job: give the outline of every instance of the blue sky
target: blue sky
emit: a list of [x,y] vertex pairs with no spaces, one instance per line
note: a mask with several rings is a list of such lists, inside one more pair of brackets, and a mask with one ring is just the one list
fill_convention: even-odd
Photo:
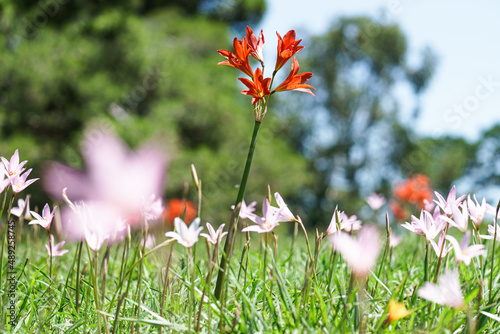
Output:
[[[422,110],[416,126],[418,132],[422,134],[437,137],[447,134],[462,136],[469,140],[476,140],[482,132],[500,121],[500,39],[498,35],[500,31],[500,1],[488,0],[469,1],[461,0],[454,1],[444,0],[438,2],[426,0],[415,1],[409,0],[356,0],[352,1],[316,0],[268,0],[268,10],[260,25],[253,27],[255,32],[264,29],[267,47],[265,51],[274,62],[276,39],[275,34],[276,30],[282,35],[291,29],[295,29],[301,38],[300,32],[316,35],[326,32],[333,21],[340,16],[367,15],[382,22],[381,13],[385,11],[389,18],[383,22],[398,23],[409,40],[409,61],[418,59],[423,48],[429,46],[438,57],[438,66],[434,77],[428,89],[423,93],[421,101]],[[402,117],[412,109],[413,103],[404,87],[400,87],[397,91],[403,110]],[[307,40],[302,41],[307,46]]]

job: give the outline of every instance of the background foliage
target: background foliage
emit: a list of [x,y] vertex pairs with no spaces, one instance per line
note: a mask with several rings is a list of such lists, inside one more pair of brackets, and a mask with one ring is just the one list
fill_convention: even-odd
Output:
[[[215,65],[222,60],[215,50],[230,48],[230,37],[243,35],[243,26],[257,23],[266,9],[265,0],[175,0],[81,1],[51,0],[36,2],[22,0],[0,2],[0,43],[2,50],[0,61],[0,155],[9,157],[16,148],[20,149],[22,159],[28,159],[36,177],[41,177],[43,162],[54,159],[83,169],[79,146],[83,136],[83,130],[91,125],[112,127],[133,147],[154,139],[159,140],[172,157],[166,198],[183,197],[194,199],[194,190],[186,191],[185,183],[190,180],[189,165],[194,162],[204,186],[204,220],[221,223],[226,221],[242,172],[253,121],[249,98],[240,95],[234,69]],[[420,138],[399,119],[400,107],[393,88],[402,83],[409,85],[417,98],[426,88],[436,67],[436,57],[428,50],[423,50],[420,66],[412,67],[407,63],[407,40],[397,25],[382,25],[367,17],[338,19],[324,36],[316,36],[311,45],[299,55],[302,69],[315,73],[311,82],[317,89],[316,99],[306,98],[297,93],[284,94],[270,107],[259,142],[246,196],[247,200],[261,200],[268,183],[311,223],[328,223],[335,205],[339,205],[351,214],[365,205],[363,198],[373,190],[389,195],[395,180],[417,173],[424,173],[430,177],[435,188],[445,192],[457,179],[472,184],[484,184],[498,179],[498,171],[485,161],[484,152],[498,158],[498,129],[487,132],[477,144],[454,138]],[[40,188],[34,187],[32,199],[40,205],[46,200]]]

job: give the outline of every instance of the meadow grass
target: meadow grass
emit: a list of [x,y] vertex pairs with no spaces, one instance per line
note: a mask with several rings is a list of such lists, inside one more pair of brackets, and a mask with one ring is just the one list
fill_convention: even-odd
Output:
[[[243,253],[247,235],[238,232],[234,256],[229,268],[225,302],[222,306],[213,295],[215,275],[207,282],[211,260],[206,246],[201,241],[193,248],[194,268],[190,268],[186,248],[172,242],[143,258],[142,239],[138,234],[110,248],[104,247],[96,254],[84,246],[81,260],[78,308],[76,303],[77,269],[79,244],[67,244],[68,254],[53,258],[52,278],[49,274],[49,264],[45,248],[46,234],[26,230],[16,243],[16,279],[17,324],[14,328],[7,324],[3,330],[21,333],[94,333],[98,332],[121,333],[195,332],[199,316],[199,332],[211,332],[270,333],[274,332],[341,333],[363,332],[374,333],[435,333],[476,332],[493,333],[500,332],[499,323],[482,313],[493,314],[497,313],[498,269],[498,256],[491,266],[491,257],[475,258],[469,266],[455,264],[452,255],[445,257],[442,268],[457,267],[466,307],[459,309],[438,305],[417,297],[417,291],[424,283],[425,239],[406,232],[400,245],[387,251],[384,262],[381,254],[375,267],[362,285],[351,275],[351,270],[339,254],[334,252],[328,240],[309,235],[312,250],[310,255],[303,235],[293,236],[293,223],[288,227],[283,224],[267,237],[267,253],[264,247],[266,234],[252,234],[248,249]],[[389,300],[401,301],[411,313],[399,320],[387,323]],[[431,256],[428,271],[432,278],[437,268],[436,256]],[[491,300],[488,286],[491,267],[495,269]],[[109,255],[107,270],[102,264]],[[200,312],[201,295],[205,296]],[[489,240],[488,254],[492,251]],[[157,233],[158,243],[163,241]],[[101,288],[105,279],[105,289]]]

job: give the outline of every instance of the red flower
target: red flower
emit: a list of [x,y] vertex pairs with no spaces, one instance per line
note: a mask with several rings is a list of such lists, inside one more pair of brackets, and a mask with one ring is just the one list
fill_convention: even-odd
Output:
[[176,217],[182,217],[185,211],[186,212],[185,216],[183,220],[187,223],[192,221],[196,216],[197,212],[196,207],[191,201],[187,200],[176,199],[172,199],[168,201],[168,202],[164,211],[164,217],[167,223],[173,226],[174,221]]
[[238,69],[252,78],[253,78],[253,72],[250,66],[249,61],[249,55],[252,50],[248,44],[245,37],[240,41],[235,37],[233,41],[233,45],[235,53],[228,50],[218,50],[219,54],[226,58],[228,60],[217,63],[220,65],[228,65],[234,67]]
[[302,41],[300,40],[295,40],[295,31],[293,30],[288,31],[283,38],[277,32],[278,40],[277,55],[277,59],[275,69],[277,71],[296,53],[305,47],[297,45]]
[[299,68],[298,60],[294,57],[291,71],[287,79],[276,88],[275,88],[273,92],[288,91],[294,90],[308,93],[314,96],[313,92],[309,88],[316,89],[312,86],[305,83],[314,75],[310,72],[305,72],[297,75]]
[[271,94],[271,92],[269,89],[269,85],[272,78],[263,78],[263,74],[260,68],[257,68],[253,77],[253,81],[249,80],[245,78],[238,78],[243,84],[250,89],[240,91],[242,94],[249,95],[253,96],[252,105],[253,105],[265,96]]
[[407,212],[403,209],[399,203],[393,200],[391,200],[389,204],[389,206],[395,217],[397,221],[404,221],[407,217],[408,216]]
[[263,49],[264,41],[263,31],[261,29],[258,40],[257,38],[254,34],[252,29],[251,28],[247,26],[247,38],[248,44],[251,50],[250,55],[254,57],[256,59],[261,62],[263,62],[263,57],[262,53]]
[[430,184],[430,180],[424,175],[420,174],[416,174],[416,175],[407,179],[402,183],[397,185],[393,193],[396,198],[401,201],[416,205],[421,209],[425,206],[424,200],[431,201],[433,195],[433,191]]

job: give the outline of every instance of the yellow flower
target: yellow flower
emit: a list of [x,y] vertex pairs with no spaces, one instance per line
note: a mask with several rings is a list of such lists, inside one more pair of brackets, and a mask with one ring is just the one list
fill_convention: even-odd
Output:
[[394,300],[390,300],[388,306],[388,316],[385,322],[387,324],[392,323],[390,322],[396,321],[409,315],[413,312],[412,311],[408,311],[405,306],[404,303],[397,302]]

